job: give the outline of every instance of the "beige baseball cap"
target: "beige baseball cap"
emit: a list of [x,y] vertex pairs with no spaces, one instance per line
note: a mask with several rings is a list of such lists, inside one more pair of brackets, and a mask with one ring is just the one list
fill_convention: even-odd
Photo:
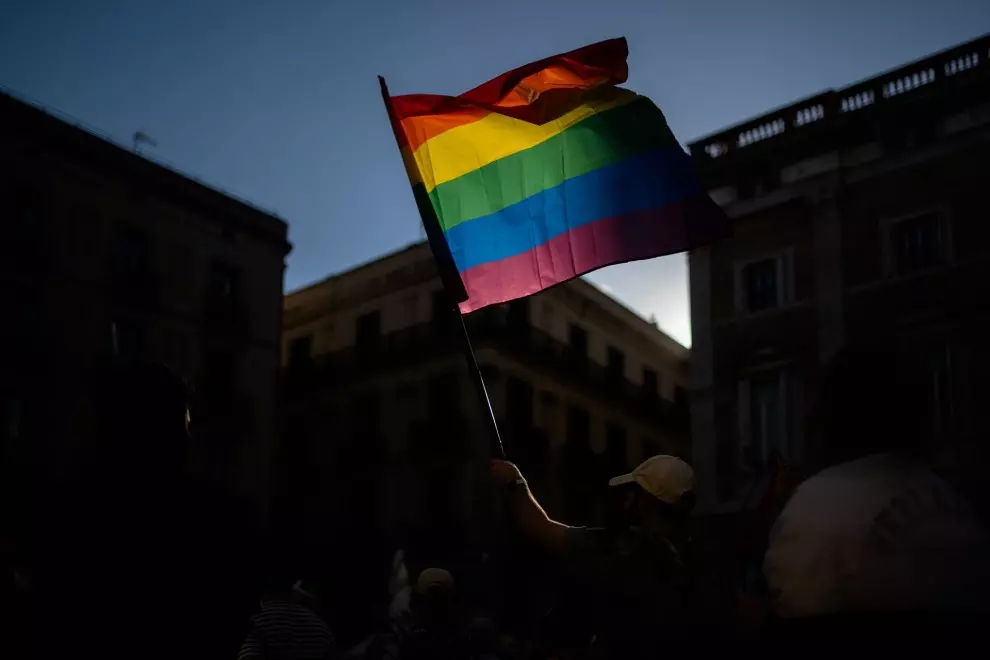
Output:
[[420,593],[424,594],[433,589],[438,589],[446,591],[451,591],[454,587],[454,579],[451,573],[444,569],[434,567],[425,569],[420,573],[415,586],[415,590]]
[[692,468],[684,461],[676,457],[667,455],[657,455],[648,459],[635,468],[631,473],[615,477],[608,482],[611,487],[635,482],[654,497],[668,504],[676,504],[685,493],[693,490],[694,480],[694,473]]

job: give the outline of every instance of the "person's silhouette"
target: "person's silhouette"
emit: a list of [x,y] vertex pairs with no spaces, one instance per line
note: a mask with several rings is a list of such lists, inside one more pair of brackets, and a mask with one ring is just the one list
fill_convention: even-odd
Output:
[[826,632],[834,637],[903,639],[955,630],[961,632],[986,616],[985,594],[990,574],[990,536],[966,500],[945,480],[928,468],[923,458],[933,442],[925,375],[911,358],[881,344],[866,343],[843,348],[824,372],[814,426],[825,468],[804,482],[795,491],[772,528],[763,567],[779,634],[805,636]]
[[103,657],[234,657],[257,607],[253,562],[248,558],[257,548],[248,511],[220,491],[190,476],[184,467],[189,444],[187,393],[182,379],[162,365],[145,363],[115,368],[105,374],[96,390],[96,432],[87,441],[85,467],[71,482],[58,513],[50,518],[39,581],[45,584],[40,595],[60,634],[44,641],[63,652],[90,653]]

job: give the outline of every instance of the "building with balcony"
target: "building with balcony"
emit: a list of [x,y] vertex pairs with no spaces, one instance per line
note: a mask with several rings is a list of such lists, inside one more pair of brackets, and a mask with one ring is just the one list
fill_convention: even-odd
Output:
[[218,479],[265,501],[268,459],[276,438],[276,399],[284,260],[290,249],[284,220],[221,192],[12,96],[0,93],[0,293],[5,311],[0,329],[0,428],[4,456],[31,454],[39,477],[57,478],[85,450],[86,393],[98,368],[113,361],[143,358],[167,362],[196,388],[193,420],[202,464],[214,470]]
[[[391,536],[432,528],[457,531],[469,542],[492,503],[487,464],[491,451],[482,409],[466,367],[457,315],[446,301],[428,245],[417,244],[286,295],[283,323],[283,445],[291,476],[287,483],[288,510],[339,531],[341,524]],[[688,350],[584,280],[577,279],[526,299],[481,310],[465,317],[509,458],[519,464],[549,512],[577,525],[601,515],[600,496],[609,478],[655,453],[689,454],[686,395]]]
[[699,174],[713,198],[732,218],[734,237],[691,253],[689,261],[693,339],[691,389],[693,454],[705,505],[711,509],[745,504],[774,453],[794,464],[814,468],[816,454],[807,425],[821,368],[847,341],[888,341],[919,357],[930,375],[932,460],[948,470],[986,465],[986,441],[990,427],[987,408],[979,404],[980,383],[989,366],[985,341],[990,334],[990,244],[985,210],[990,173],[984,162],[990,137],[990,37],[983,37],[842,89],[826,91],[689,145]]

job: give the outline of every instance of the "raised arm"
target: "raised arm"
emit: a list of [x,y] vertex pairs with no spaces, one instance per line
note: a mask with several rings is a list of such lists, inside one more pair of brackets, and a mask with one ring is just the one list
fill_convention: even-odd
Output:
[[508,492],[507,501],[510,514],[526,537],[554,554],[562,555],[566,551],[567,533],[569,527],[549,518],[544,510],[531,493],[525,480],[516,466],[510,462],[499,460],[492,460],[492,478],[497,487]]

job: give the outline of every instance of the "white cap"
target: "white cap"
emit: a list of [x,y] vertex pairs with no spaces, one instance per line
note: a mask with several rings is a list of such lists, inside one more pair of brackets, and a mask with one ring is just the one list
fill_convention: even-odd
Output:
[[654,497],[668,504],[676,504],[685,493],[693,490],[694,480],[694,471],[686,462],[676,457],[667,455],[657,455],[648,459],[635,468],[631,473],[615,477],[608,482],[611,487],[635,482]]

